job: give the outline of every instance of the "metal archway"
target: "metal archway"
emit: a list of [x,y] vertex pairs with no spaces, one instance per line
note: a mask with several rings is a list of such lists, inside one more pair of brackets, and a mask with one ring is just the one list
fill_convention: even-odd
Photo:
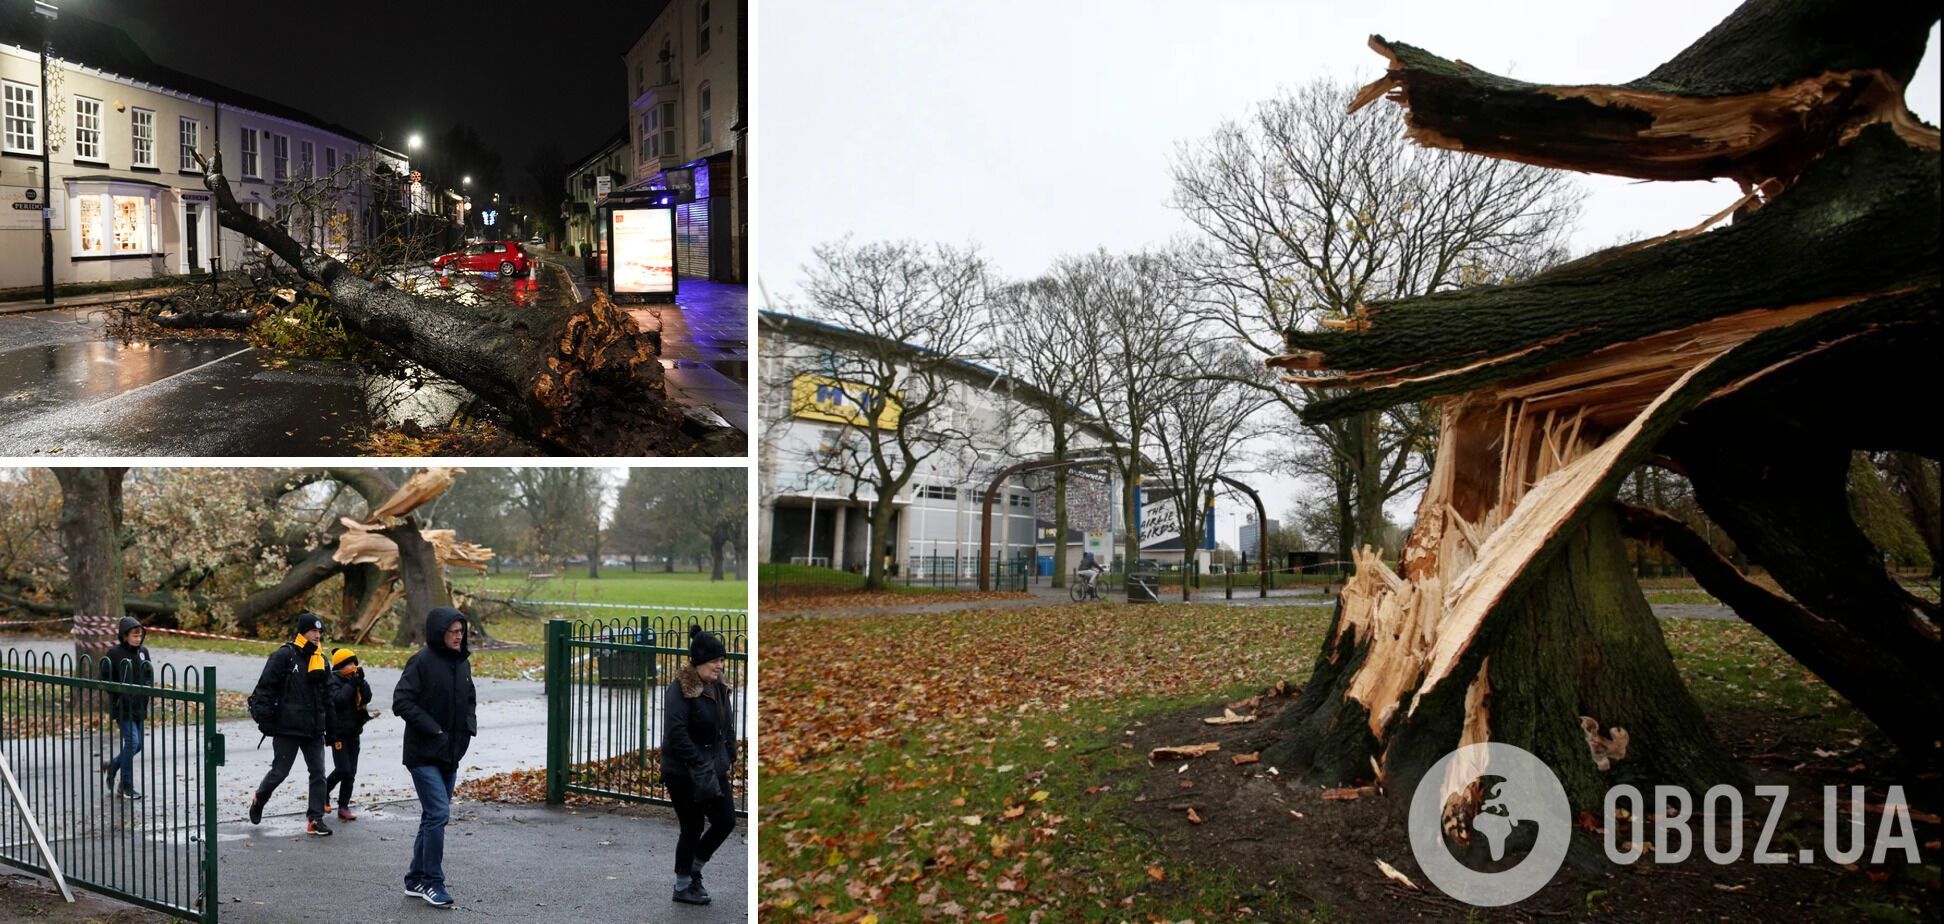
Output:
[[1065,460],[1039,459],[1018,463],[999,472],[990,483],[984,494],[981,517],[981,541],[979,549],[979,590],[984,591],[991,589],[991,563],[992,515],[995,498],[1000,488],[1006,480],[1023,472],[1095,464],[1111,460],[1104,456],[1090,456]]

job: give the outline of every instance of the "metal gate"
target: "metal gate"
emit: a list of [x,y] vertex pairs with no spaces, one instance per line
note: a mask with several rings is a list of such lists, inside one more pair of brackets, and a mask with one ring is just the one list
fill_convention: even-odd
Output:
[[687,628],[692,622],[722,635],[728,650],[728,668],[722,679],[730,688],[737,727],[737,764],[731,773],[732,792],[738,815],[748,815],[748,635],[746,614],[639,616],[586,620],[552,619],[547,626],[546,685],[548,700],[547,799],[559,805],[568,792],[622,800],[671,804],[660,774],[660,739],[664,723],[662,704],[664,690],[688,659]]
[[[100,678],[90,657],[10,649],[0,655],[0,749],[21,790],[18,801],[11,788],[0,784],[0,861],[42,876],[52,876],[26,817],[31,814],[67,882],[119,900],[208,924],[218,922],[217,769],[224,761],[223,736],[216,732],[216,680],[213,668],[186,668],[179,675],[172,665],[156,666],[153,686],[131,683],[125,671],[112,681]],[[119,751],[122,729],[105,711],[110,693],[147,695],[142,747],[133,764],[133,785],[144,796],[139,800],[120,799],[104,783],[103,763]]]

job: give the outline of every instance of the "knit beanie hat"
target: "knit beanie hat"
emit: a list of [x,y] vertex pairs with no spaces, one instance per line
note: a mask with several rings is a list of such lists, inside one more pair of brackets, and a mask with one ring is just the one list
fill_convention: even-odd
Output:
[[313,629],[323,630],[324,626],[323,620],[316,613],[305,611],[295,616],[295,630],[297,634],[302,634]]
[[690,640],[689,650],[692,664],[699,665],[726,657],[726,647],[719,634],[703,631],[698,624],[692,624],[689,630]]
[[331,657],[332,669],[340,671],[359,664],[355,651],[348,648],[336,648]]

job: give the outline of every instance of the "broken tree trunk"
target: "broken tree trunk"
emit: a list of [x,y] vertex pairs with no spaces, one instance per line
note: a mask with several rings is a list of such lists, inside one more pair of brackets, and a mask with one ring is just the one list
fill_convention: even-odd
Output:
[[[1753,0],[1668,65],[1627,86],[1540,86],[1501,79],[1400,44],[1372,40],[1393,66],[1355,105],[1391,92],[1421,143],[1573,169],[1654,178],[1736,177],[1748,191],[1724,230],[1699,228],[1596,254],[1514,285],[1472,288],[1363,308],[1337,331],[1286,331],[1289,354],[1269,361],[1301,385],[1334,389],[1304,412],[1311,421],[1336,419],[1405,401],[1436,400],[1443,416],[1437,459],[1397,573],[1361,551],[1308,687],[1282,720],[1289,736],[1263,756],[1321,783],[1381,779],[1393,792],[1412,787],[1432,762],[1459,745],[1487,740],[1521,745],[1549,763],[1578,807],[1594,807],[1610,781],[1706,787],[1746,779],[1720,752],[1679,676],[1622,551],[1613,502],[1625,474],[1659,455],[1689,474],[1703,506],[1796,600],[1756,597],[1705,562],[1696,568],[1788,651],[1814,642],[1849,646],[1809,658],[1919,762],[1936,759],[1936,742],[1915,734],[1914,715],[1935,716],[1936,682],[1916,680],[1936,658],[1938,609],[1900,591],[1848,517],[1841,481],[1851,449],[1903,449],[1936,457],[1939,439],[1909,417],[1858,409],[1918,384],[1886,365],[1928,369],[1941,347],[1938,294],[1939,182],[1937,133],[1904,111],[1900,94],[1936,14],[1787,0]],[[1849,673],[1878,657],[1893,665],[1872,681]]]
[[217,198],[219,223],[263,244],[308,280],[330,293],[329,308],[355,330],[470,391],[502,413],[516,433],[556,451],[590,457],[742,452],[740,431],[709,424],[686,414],[667,398],[657,351],[629,317],[598,290],[587,302],[561,312],[484,300],[470,305],[455,300],[420,297],[359,275],[336,259],[306,248],[278,227],[244,212],[222,174],[220,155],[207,165],[205,184]]

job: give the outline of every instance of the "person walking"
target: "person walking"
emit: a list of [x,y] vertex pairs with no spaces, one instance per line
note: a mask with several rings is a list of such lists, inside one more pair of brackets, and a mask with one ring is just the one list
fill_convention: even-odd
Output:
[[297,755],[302,753],[308,774],[307,835],[330,836],[332,832],[323,821],[326,794],[324,762],[325,737],[328,725],[327,711],[332,681],[320,648],[324,623],[317,614],[306,611],[295,617],[295,637],[272,653],[248,701],[249,711],[261,732],[273,742],[273,762],[250,803],[248,813],[251,824],[259,824],[270,796],[287,776]]
[[435,907],[454,907],[442,869],[444,840],[459,765],[477,731],[476,694],[469,663],[469,629],[463,613],[447,606],[432,609],[426,618],[424,647],[410,657],[394,689],[393,712],[404,720],[403,761],[412,778],[421,807],[421,819],[404,885],[406,895],[419,897]]
[[351,806],[351,795],[355,781],[363,727],[372,717],[366,708],[374,695],[354,650],[339,647],[332,654],[331,661],[334,674],[327,724],[327,739],[330,746],[333,768],[326,780],[327,812],[330,794],[334,789],[338,791],[336,814],[341,821],[353,821],[358,818]]
[[703,885],[702,869],[736,826],[730,774],[735,758],[735,724],[730,691],[721,678],[727,666],[726,648],[720,636],[690,625],[690,663],[679,670],[664,693],[665,719],[661,744],[662,777],[680,824],[675,854],[674,902],[690,904],[709,904],[712,900]]
[[[135,756],[143,750],[144,729],[150,698],[147,694],[132,692],[109,692],[106,711],[117,722],[121,745],[114,756],[103,760],[104,785],[121,798],[137,801],[144,796],[133,787],[132,767]],[[125,616],[119,622],[117,643],[103,656],[99,672],[102,679],[118,683],[154,686],[153,664],[144,643],[146,630],[138,620]]]

